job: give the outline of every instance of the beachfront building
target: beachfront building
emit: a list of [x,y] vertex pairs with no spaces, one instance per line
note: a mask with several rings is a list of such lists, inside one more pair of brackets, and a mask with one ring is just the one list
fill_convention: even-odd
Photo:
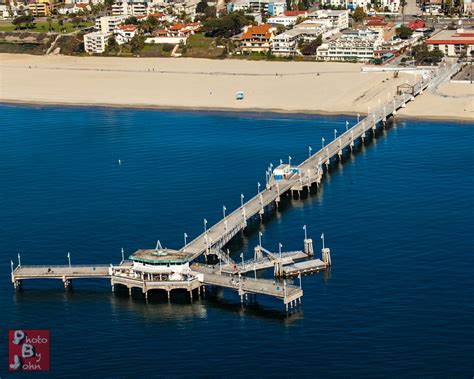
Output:
[[362,30],[344,32],[342,36],[330,42],[322,44],[317,51],[317,58],[320,59],[330,61],[354,61],[367,62],[374,58],[374,52],[378,50],[383,43],[383,39],[379,33],[366,29],[360,29]]
[[474,29],[460,29],[456,30],[443,30],[426,40],[429,50],[437,49],[442,51],[446,56],[453,57],[470,56],[474,49]]
[[199,22],[195,22],[193,23],[179,23],[171,25],[170,27],[161,29],[154,32],[152,37],[148,37],[145,41],[145,43],[156,44],[175,44],[186,43],[188,37],[200,31],[203,25]]
[[90,54],[99,54],[103,53],[106,49],[107,43],[109,39],[112,34],[111,33],[93,32],[84,35],[84,50]]
[[329,28],[339,31],[349,28],[349,12],[346,10],[318,10],[313,12],[312,12],[307,15],[308,20],[319,21],[329,26]]
[[96,19],[95,28],[96,29],[102,33],[112,33],[118,26],[124,22],[127,17],[128,16],[105,16]]
[[258,12],[259,13],[263,11],[268,12],[269,0],[235,0],[227,5],[227,9],[229,12],[242,10],[248,13]]
[[138,16],[147,16],[148,2],[147,0],[116,0],[112,6],[112,15]]
[[271,42],[273,38],[276,31],[276,28],[268,24],[264,24],[257,26],[245,26],[243,33],[236,38],[240,41],[240,48],[241,52],[248,53],[265,53],[269,51],[271,47]]
[[121,25],[115,28],[113,32],[114,35],[116,40],[119,45],[127,43],[136,35],[138,29],[136,25],[128,24],[124,25]]
[[295,56],[296,52],[299,33],[294,29],[290,30],[275,36],[272,40],[272,45],[271,50],[274,55],[282,57],[290,57]]

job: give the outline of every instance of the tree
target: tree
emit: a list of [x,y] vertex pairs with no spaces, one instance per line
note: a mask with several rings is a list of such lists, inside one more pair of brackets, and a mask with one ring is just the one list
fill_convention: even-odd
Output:
[[129,17],[124,20],[124,24],[130,25],[128,24],[138,25],[138,20],[135,16],[131,16]]
[[206,0],[202,0],[197,4],[196,9],[196,13],[205,13],[206,9],[209,8],[209,7]]
[[77,16],[75,16],[71,21],[73,24],[76,29],[80,24],[82,22],[82,18]]
[[366,14],[363,8],[361,7],[357,7],[354,12],[353,11],[352,17],[356,22],[360,22],[363,21],[366,16]]
[[428,65],[436,64],[440,62],[444,56],[443,52],[441,50],[437,49],[430,51],[426,43],[424,43],[413,47],[411,53],[416,63],[421,65],[424,64],[430,64]]
[[301,49],[301,53],[306,56],[312,56],[316,55],[317,49],[322,43],[322,36],[320,33],[316,39],[308,43],[303,43]]
[[399,26],[401,27],[396,28],[396,33],[400,38],[405,40],[410,38],[412,36],[413,32],[410,28],[404,25]]
[[221,37],[228,38],[241,32],[243,26],[251,24],[253,21],[253,17],[246,16],[243,11],[236,11],[219,18],[213,17],[206,20],[203,25],[203,30],[206,36],[215,37]]
[[143,48],[144,46],[144,38],[141,36],[137,34],[130,40],[130,42],[131,52],[136,55],[138,55]]
[[118,47],[119,46],[114,36],[112,35],[109,39],[107,43],[107,50],[108,52],[112,52],[116,50]]
[[21,15],[17,17],[12,21],[13,26],[14,25],[15,25],[15,29],[21,29],[23,24],[25,24],[25,27],[28,28],[33,28],[34,26],[34,17],[31,15]]

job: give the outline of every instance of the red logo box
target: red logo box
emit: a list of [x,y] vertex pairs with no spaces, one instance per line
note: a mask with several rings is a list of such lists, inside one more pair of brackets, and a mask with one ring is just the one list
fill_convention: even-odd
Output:
[[48,371],[50,366],[50,334],[49,330],[9,330],[9,371]]

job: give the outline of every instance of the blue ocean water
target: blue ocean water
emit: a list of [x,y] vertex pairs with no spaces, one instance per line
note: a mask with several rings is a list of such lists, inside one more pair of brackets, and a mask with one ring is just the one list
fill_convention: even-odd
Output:
[[192,238],[202,231],[204,217],[211,223],[221,216],[223,204],[230,210],[240,204],[240,192],[248,198],[256,193],[258,181],[265,183],[265,167],[291,155],[295,163],[307,157],[309,144],[316,152],[323,136],[330,141],[335,128],[342,132],[349,117],[304,117],[267,114],[222,114],[93,108],[41,107],[1,105],[0,146],[0,291],[1,314],[0,375],[7,374],[7,329],[51,329],[51,369],[47,377],[223,377],[251,376],[264,377],[469,377],[474,374],[473,163],[473,124],[423,121],[398,121],[331,168],[320,190],[299,199],[286,199],[281,210],[265,216],[263,224],[253,223],[242,237],[229,244],[233,255],[251,256],[261,229],[265,247],[276,251],[280,241],[286,250],[302,249],[304,223],[319,252],[322,231],[332,252],[332,271],[303,278],[303,310],[287,317],[280,302],[261,298],[258,306],[242,308],[233,293],[218,293],[190,304],[185,296],[176,295],[170,305],[156,298],[149,303],[112,293],[106,281],[79,281],[66,293],[59,282],[25,282],[23,292],[15,292],[9,280],[10,263],[20,251],[23,264],[66,264],[68,250],[74,263],[117,263],[122,245],[128,254],[141,247],[154,247],[158,238],[166,247],[182,247],[184,231]]

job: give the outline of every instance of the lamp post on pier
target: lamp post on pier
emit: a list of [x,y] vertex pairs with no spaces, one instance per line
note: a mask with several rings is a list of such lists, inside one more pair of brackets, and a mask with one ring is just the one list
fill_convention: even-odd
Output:
[[123,263],[125,259],[124,258],[124,250],[122,246],[121,250],[122,262]]
[[279,252],[280,260],[282,257],[282,246],[283,246],[280,242],[279,245]]
[[309,157],[311,157],[312,153],[312,148],[310,145],[308,148],[309,153]]
[[305,224],[303,227],[305,239],[306,242],[307,239],[307,227]]
[[70,252],[67,253],[68,263],[69,267],[71,267],[71,261]]
[[322,244],[324,250],[325,247],[325,240],[324,233],[322,233],[321,236]]
[[260,193],[260,189],[261,185],[259,181],[257,184],[257,193]]
[[360,120],[360,115],[358,112],[357,117],[357,121],[359,124]]
[[289,164],[288,165],[290,169],[291,167],[291,161],[292,157],[290,156],[288,156]]
[[187,240],[188,236],[187,233],[184,233],[184,244],[183,251],[185,251],[187,244]]
[[337,129],[334,129],[334,139],[338,138],[337,137]]
[[324,137],[322,137],[322,148],[324,148],[324,145],[325,141]]
[[346,122],[346,131],[347,131],[349,127],[349,123],[347,120]]
[[204,218],[203,223],[204,221],[204,233],[207,234],[207,221],[208,223],[207,219]]
[[262,239],[263,233],[259,231],[259,247],[262,247]]
[[240,195],[241,201],[241,207],[243,207],[243,205],[244,195],[242,194]]
[[19,252],[18,254],[18,266],[22,267],[21,266],[21,256]]

